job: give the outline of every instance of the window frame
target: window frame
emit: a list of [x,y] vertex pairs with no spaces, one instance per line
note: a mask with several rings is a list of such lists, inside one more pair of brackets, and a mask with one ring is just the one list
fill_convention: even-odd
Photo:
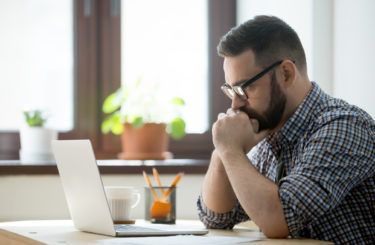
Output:
[[[103,135],[100,130],[101,122],[105,116],[101,110],[102,103],[107,95],[113,92],[120,86],[121,76],[121,13],[120,0],[103,1],[97,0],[74,0],[73,5],[74,19],[73,23],[74,41],[74,129],[68,132],[59,132],[59,139],[91,139],[97,159],[107,159],[116,158],[121,149],[120,137],[110,134]],[[218,113],[226,110],[230,105],[230,101],[223,96],[220,89],[221,84],[225,81],[222,67],[223,59],[217,55],[216,47],[221,37],[236,24],[236,1],[228,0],[208,0],[209,32],[208,44],[209,84],[208,94],[209,102],[209,126],[215,121]],[[211,129],[202,134],[188,134],[181,140],[170,139],[169,148],[176,158],[208,159],[213,149]],[[0,131],[0,159],[9,160],[18,159],[20,146],[19,132]]]

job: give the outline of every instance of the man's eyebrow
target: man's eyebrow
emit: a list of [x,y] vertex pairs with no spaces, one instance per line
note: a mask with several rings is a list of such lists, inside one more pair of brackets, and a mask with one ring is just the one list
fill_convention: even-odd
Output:
[[[243,79],[236,81],[233,86],[237,86],[249,80],[250,79]],[[225,83],[226,85],[230,87],[233,87],[231,85],[226,82]]]
[[250,79],[242,79],[240,80],[235,82],[233,86],[237,86],[249,80]]

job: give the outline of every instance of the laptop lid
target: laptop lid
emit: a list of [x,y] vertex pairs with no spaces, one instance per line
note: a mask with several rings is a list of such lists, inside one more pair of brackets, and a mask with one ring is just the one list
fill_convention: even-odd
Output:
[[75,226],[79,230],[108,235],[115,236],[116,233],[100,175],[99,173],[91,143],[89,140],[53,140],[52,147],[60,177],[63,187],[71,217]]

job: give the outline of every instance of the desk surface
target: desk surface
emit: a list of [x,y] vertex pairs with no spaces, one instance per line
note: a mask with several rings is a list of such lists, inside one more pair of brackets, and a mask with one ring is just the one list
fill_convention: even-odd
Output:
[[[73,225],[71,220],[48,220],[43,221],[26,221],[6,222],[0,223],[0,244],[24,245],[55,244],[101,244],[109,242],[113,239],[120,239],[111,237],[83,232],[76,230]],[[313,245],[318,244],[332,244],[325,242],[308,239],[266,239],[262,233],[258,231],[256,226],[252,223],[248,222],[248,223],[238,226],[233,230],[209,230],[209,234],[205,236],[217,236],[250,238],[261,239],[265,240],[240,244],[281,244],[285,245],[292,244],[309,244]],[[183,225],[193,226],[203,226],[199,221],[190,221],[180,220],[176,223]],[[140,223],[144,221],[136,221]]]

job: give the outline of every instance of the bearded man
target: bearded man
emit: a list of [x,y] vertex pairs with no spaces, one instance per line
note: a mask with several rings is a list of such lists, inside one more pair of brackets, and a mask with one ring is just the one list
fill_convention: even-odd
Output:
[[220,113],[212,128],[213,141],[215,148],[203,183],[202,192],[198,199],[199,217],[208,228],[230,229],[237,223],[252,219],[266,236],[271,238],[292,237],[303,237],[331,241],[337,244],[375,244],[375,167],[374,156],[375,123],[373,119],[361,109],[326,94],[315,82],[311,82],[308,77],[304,50],[296,32],[287,24],[279,18],[271,16],[258,16],[232,29],[219,41],[218,52],[224,59],[225,82],[222,86],[223,93],[232,100],[231,108],[225,113]]

